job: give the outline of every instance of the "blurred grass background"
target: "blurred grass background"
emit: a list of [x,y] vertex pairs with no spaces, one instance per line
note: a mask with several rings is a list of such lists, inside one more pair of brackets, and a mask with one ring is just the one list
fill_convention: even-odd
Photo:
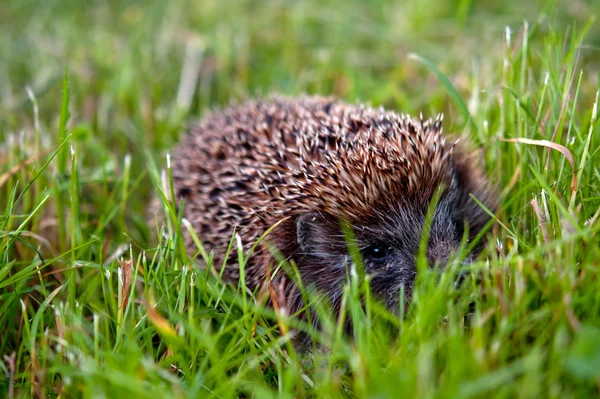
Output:
[[[401,387],[407,396],[478,397],[494,391],[500,395],[578,397],[600,393],[600,370],[598,244],[599,174],[598,132],[593,113],[600,67],[600,1],[474,1],[470,0],[352,1],[149,1],[3,0],[0,17],[0,204],[2,224],[0,278],[0,394],[21,397],[55,395],[98,397],[127,393],[144,398],[161,394],[273,395],[390,396]],[[235,299],[222,299],[218,288],[194,287],[184,259],[165,249],[150,261],[141,254],[156,231],[145,224],[145,206],[154,191],[148,171],[176,141],[186,125],[208,109],[251,96],[276,92],[329,94],[413,114],[445,114],[445,131],[467,134],[484,152],[488,170],[501,189],[500,222],[481,268],[491,274],[483,286],[467,285],[458,304],[453,290],[428,287],[435,295],[422,295],[402,332],[402,339],[389,349],[375,338],[341,346],[325,357],[326,369],[297,367],[280,341],[247,335],[261,311],[244,318],[232,317]],[[571,194],[571,166],[560,153],[497,140],[509,138],[549,139],[553,136],[574,154],[579,189]],[[162,315],[177,327],[185,346],[146,307],[141,298],[154,289]],[[460,316],[469,312],[468,300],[477,302],[472,329],[456,328]],[[121,274],[133,265],[141,272],[127,292]],[[61,131],[62,108],[67,73],[69,122]],[[49,158],[66,137],[65,145],[54,160]],[[207,317],[217,324],[213,331],[203,323]],[[350,372],[338,372],[339,363],[349,364]],[[122,302],[130,291],[132,303]],[[431,62],[429,67],[411,54]]]
[[[506,28],[511,29],[513,46],[525,20],[530,24],[543,21],[537,29],[568,39],[568,31],[587,24],[600,7],[596,1],[569,1],[445,1],[433,0],[400,2],[272,1],[123,1],[89,2],[52,0],[42,1],[5,1],[0,27],[2,110],[4,130],[21,128],[20,112],[31,106],[23,87],[30,85],[38,97],[43,118],[57,111],[49,105],[60,96],[61,82],[66,64],[70,66],[72,123],[85,121],[100,140],[113,143],[114,151],[135,150],[135,143],[148,143],[154,148],[171,144],[177,92],[187,43],[204,48],[200,79],[190,110],[196,116],[205,108],[246,96],[278,91],[287,93],[310,92],[331,93],[350,99],[389,105],[404,111],[440,112],[448,110],[448,96],[430,73],[407,58],[408,53],[416,53],[430,60],[444,71],[466,98],[473,95],[473,82],[486,91],[498,90],[498,60],[504,57]],[[581,62],[596,64],[600,30],[595,23],[586,38]],[[593,81],[582,87],[595,87]]]

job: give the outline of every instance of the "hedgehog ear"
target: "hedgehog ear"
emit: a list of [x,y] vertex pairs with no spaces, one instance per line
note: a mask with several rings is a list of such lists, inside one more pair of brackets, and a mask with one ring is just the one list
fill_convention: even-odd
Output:
[[328,240],[329,234],[327,226],[328,224],[326,218],[318,212],[312,212],[299,216],[296,221],[297,240],[300,250],[305,253],[310,254],[320,254],[324,253],[324,248]]

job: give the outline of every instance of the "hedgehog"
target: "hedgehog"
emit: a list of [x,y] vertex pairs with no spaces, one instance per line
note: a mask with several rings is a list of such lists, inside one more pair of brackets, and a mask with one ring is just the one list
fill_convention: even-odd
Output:
[[[280,309],[292,315],[304,308],[297,278],[306,286],[324,294],[333,305],[339,305],[352,261],[345,225],[351,229],[353,242],[360,253],[364,272],[369,274],[372,293],[391,309],[398,305],[402,294],[410,301],[417,270],[417,257],[429,205],[438,191],[438,198],[429,227],[426,257],[430,264],[443,267],[465,237],[472,241],[489,223],[488,213],[471,198],[474,197],[493,212],[495,205],[494,196],[479,160],[458,142],[447,142],[442,129],[442,116],[433,119],[415,119],[380,108],[348,103],[332,97],[304,95],[300,97],[275,96],[248,100],[210,112],[186,133],[170,157],[174,191],[178,201],[183,200],[183,214],[207,249],[214,252],[214,266],[226,264],[223,274],[226,280],[235,283],[241,277],[236,255],[224,260],[234,230],[245,252],[266,232],[271,229],[263,243],[257,247],[244,268],[245,284],[252,290],[268,289]],[[296,277],[277,268],[283,260],[295,263]],[[190,253],[197,253],[197,248],[189,235],[184,232],[186,245]],[[482,248],[478,244],[467,258],[472,259]]]

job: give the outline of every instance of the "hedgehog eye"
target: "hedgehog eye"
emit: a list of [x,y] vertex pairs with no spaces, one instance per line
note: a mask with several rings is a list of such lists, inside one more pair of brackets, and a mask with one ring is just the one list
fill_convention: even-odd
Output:
[[382,243],[371,245],[365,248],[361,251],[363,256],[363,257],[375,260],[381,260],[385,258],[390,254],[392,249],[389,245]]

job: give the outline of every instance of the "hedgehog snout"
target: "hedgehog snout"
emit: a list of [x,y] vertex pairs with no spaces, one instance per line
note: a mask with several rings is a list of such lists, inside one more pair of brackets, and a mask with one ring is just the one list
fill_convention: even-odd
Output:
[[427,251],[427,259],[432,267],[437,264],[439,267],[444,268],[448,262],[453,252],[457,251],[458,244],[455,240],[451,239],[444,239],[442,240],[437,240],[429,243]]

